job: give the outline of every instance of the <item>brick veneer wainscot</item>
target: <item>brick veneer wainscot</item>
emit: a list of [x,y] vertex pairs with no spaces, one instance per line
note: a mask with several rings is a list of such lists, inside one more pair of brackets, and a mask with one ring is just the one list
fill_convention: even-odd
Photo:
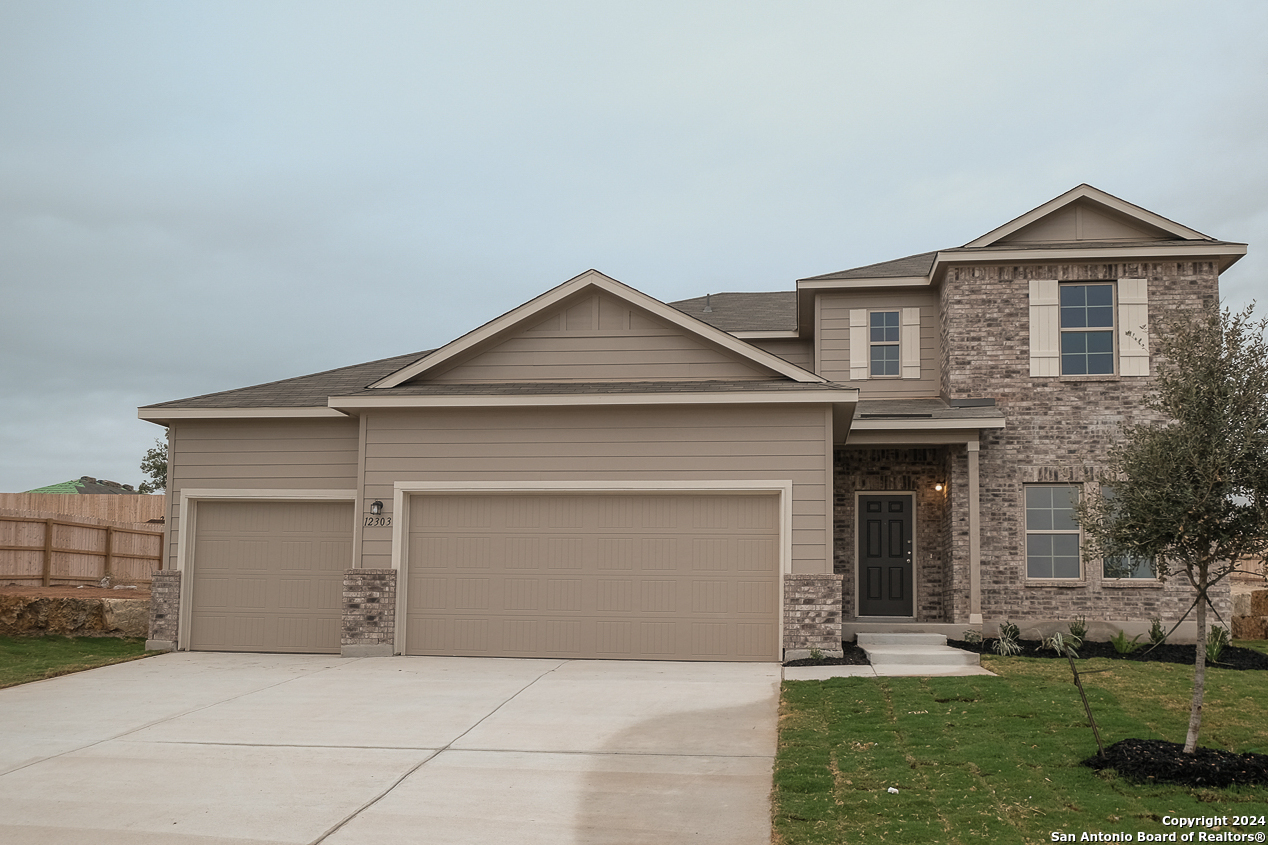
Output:
[[350,569],[345,572],[343,584],[343,602],[341,646],[390,646],[393,642],[395,628],[397,573],[395,569]]
[[810,574],[785,574],[784,579],[784,648],[786,658],[789,651],[817,649],[827,656],[841,656],[841,592],[842,578],[838,575]]
[[180,570],[161,570],[152,572],[149,630],[148,640],[158,648],[160,643],[171,644],[164,647],[175,649],[178,645],[179,615],[181,574]]

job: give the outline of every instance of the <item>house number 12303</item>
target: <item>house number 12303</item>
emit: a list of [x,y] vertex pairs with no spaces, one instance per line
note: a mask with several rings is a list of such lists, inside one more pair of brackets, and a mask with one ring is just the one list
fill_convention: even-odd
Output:
[[365,516],[364,527],[390,527],[393,519],[389,516]]

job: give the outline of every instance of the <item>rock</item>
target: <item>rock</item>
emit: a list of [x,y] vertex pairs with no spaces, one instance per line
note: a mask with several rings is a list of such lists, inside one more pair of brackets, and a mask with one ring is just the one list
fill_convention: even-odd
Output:
[[95,599],[38,597],[4,594],[0,598],[0,635],[26,635],[57,634],[69,636],[145,636],[148,628],[149,601],[135,599]]
[[102,599],[104,630],[108,633],[131,637],[143,637],[148,635],[150,603],[148,601],[133,599]]
[[1237,593],[1232,596],[1233,602],[1233,607],[1232,612],[1234,616],[1251,616],[1251,602],[1249,593]]
[[1246,615],[1261,616],[1268,616],[1268,590],[1255,590],[1250,593],[1250,612]]
[[1252,615],[1235,615],[1232,619],[1232,635],[1234,639],[1251,640],[1268,640],[1268,616]]

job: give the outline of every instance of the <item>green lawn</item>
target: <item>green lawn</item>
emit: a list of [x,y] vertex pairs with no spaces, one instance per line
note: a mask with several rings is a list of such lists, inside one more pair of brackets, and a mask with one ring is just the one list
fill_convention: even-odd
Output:
[[[982,664],[1001,677],[931,678],[841,678],[824,681],[789,681],[784,684],[774,795],[775,841],[784,845],[811,843],[1052,843],[1054,832],[1081,833],[1167,833],[1179,828],[1162,825],[1163,816],[1202,816],[1268,813],[1268,788],[1190,789],[1173,786],[1140,786],[1078,764],[1097,750],[1067,664],[1054,660],[983,656]],[[1193,668],[1171,664],[1143,664],[1090,659],[1079,670],[1110,669],[1083,679],[1105,744],[1131,737],[1184,741]],[[1201,745],[1268,754],[1268,673],[1209,669]],[[1268,827],[1245,827],[1246,832],[1268,831]]]
[[146,656],[143,639],[133,639],[52,636],[36,637],[16,637],[0,636],[0,688],[131,660]]

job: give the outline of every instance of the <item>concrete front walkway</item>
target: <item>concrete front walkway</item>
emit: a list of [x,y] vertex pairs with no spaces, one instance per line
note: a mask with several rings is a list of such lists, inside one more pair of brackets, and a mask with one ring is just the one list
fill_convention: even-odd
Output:
[[357,660],[318,656],[176,653],[0,691],[0,841],[9,845],[96,845],[322,843],[332,845],[414,843],[769,843],[769,801],[780,674],[779,665],[401,657]]

